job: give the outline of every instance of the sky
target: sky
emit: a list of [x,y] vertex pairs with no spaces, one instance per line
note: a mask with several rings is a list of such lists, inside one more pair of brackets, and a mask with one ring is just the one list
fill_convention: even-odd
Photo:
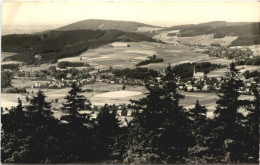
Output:
[[2,1],[2,26],[52,26],[50,25],[61,26],[65,25],[86,19],[97,19],[120,20],[140,22],[164,27],[183,24],[194,24],[212,21],[246,22],[256,22],[260,21],[260,2],[254,1],[249,2],[237,1],[230,2],[228,1],[216,1],[212,2],[202,1],[184,1],[186,2],[175,1],[130,1],[126,2],[120,1],[78,2],[67,1],[65,2],[16,2],[8,2]]

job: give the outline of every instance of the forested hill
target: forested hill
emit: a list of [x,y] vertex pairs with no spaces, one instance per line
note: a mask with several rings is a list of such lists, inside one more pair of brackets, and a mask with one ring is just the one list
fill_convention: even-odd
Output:
[[234,46],[245,45],[249,45],[260,44],[260,22],[238,22],[234,23],[222,21],[216,21],[214,22],[205,23],[194,25],[194,24],[175,26],[168,28],[162,30],[166,31],[175,30],[180,30],[179,33],[179,37],[188,37],[200,35],[210,34],[214,34],[214,38],[222,38],[226,36],[237,36],[239,37],[230,44]]
[[157,27],[155,26],[149,25],[141,23],[128,21],[121,21],[107,20],[91,19],[87,19],[89,20],[85,20],[73,23],[59,28],[56,30],[63,31],[74,30],[78,30],[82,29],[89,30],[87,29],[96,30],[118,30],[128,32],[133,32],[137,31],[138,27]]
[[25,34],[19,34],[7,35],[2,37],[2,51],[7,52],[12,52],[19,53],[4,60],[13,60],[22,61],[31,64],[35,62],[35,55],[37,54],[41,55],[41,62],[55,62],[61,58],[76,56],[90,48],[94,48],[114,42],[118,41],[125,42],[134,42],[145,41],[156,42],[156,40],[150,37],[145,35],[128,32],[124,32],[116,30],[108,30],[104,31],[98,30],[75,30],[73,31],[53,31],[47,32],[43,34],[31,34],[33,35]]

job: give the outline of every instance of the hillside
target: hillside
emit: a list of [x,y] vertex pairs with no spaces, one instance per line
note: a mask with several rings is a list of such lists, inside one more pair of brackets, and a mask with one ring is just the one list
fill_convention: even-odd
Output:
[[132,42],[147,41],[156,42],[156,40],[150,37],[140,34],[119,31],[117,30],[108,30],[104,31],[98,30],[76,30],[72,31],[53,31],[47,32],[43,34],[31,34],[33,35],[25,34],[17,34],[2,36],[2,51],[7,52],[13,52],[18,54],[12,56],[4,59],[5,60],[11,60],[22,61],[30,64],[38,62],[55,62],[61,58],[76,56],[80,54],[90,48],[94,48],[114,42],[118,41],[125,42]]
[[214,38],[222,38],[226,36],[238,36],[238,38],[231,43],[232,46],[245,45],[249,45],[260,44],[260,23],[244,22],[238,22],[234,23],[222,21],[214,21],[216,22],[203,23],[195,25],[194,24],[175,26],[161,30],[163,31],[180,30],[178,36],[181,37],[188,37],[201,35],[210,34],[214,34]]
[[85,20],[74,23],[61,27],[56,30],[61,31],[78,30],[82,29],[87,30],[117,30],[127,32],[136,32],[139,27],[157,27],[155,26],[149,25],[141,23],[128,21],[122,21],[106,20],[88,19],[89,20]]

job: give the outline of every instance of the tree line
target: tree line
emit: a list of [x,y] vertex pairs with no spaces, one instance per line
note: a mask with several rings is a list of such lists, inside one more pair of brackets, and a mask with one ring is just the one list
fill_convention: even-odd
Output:
[[[185,96],[179,93],[175,75],[173,69],[169,66],[166,70],[166,74],[159,83],[155,81],[151,84],[147,83],[146,87],[148,91],[147,95],[139,100],[132,100],[131,107],[134,111],[134,116],[132,121],[127,121],[128,127],[119,127],[119,122],[116,116],[116,110],[113,106],[105,105],[100,108],[96,119],[91,119],[89,115],[81,113],[82,110],[91,109],[91,104],[89,100],[82,95],[83,91],[80,86],[73,84],[65,99],[61,109],[66,114],[59,119],[54,118],[50,103],[46,102],[44,93],[40,91],[31,99],[29,106],[23,106],[19,99],[17,107],[11,108],[7,113],[2,111],[2,122],[1,161],[5,163],[85,163],[102,162],[137,163],[220,163],[229,162],[236,163],[240,162],[255,163],[259,160],[259,94],[256,85],[253,90],[255,100],[240,100],[238,89],[243,86],[243,82],[238,77],[238,71],[232,62],[225,82],[221,86],[218,96],[217,105],[212,119],[207,117],[208,109],[197,101],[194,108],[190,109],[183,108],[179,103]],[[241,113],[240,108],[244,108],[247,114]]]

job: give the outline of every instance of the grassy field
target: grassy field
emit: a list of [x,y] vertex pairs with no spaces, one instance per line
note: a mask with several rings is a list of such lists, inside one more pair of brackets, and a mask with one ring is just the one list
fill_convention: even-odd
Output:
[[[192,52],[188,46],[182,45],[176,45],[178,46],[167,44],[163,44],[148,42],[129,42],[130,47],[125,46],[121,46],[119,44],[111,44],[114,45],[119,45],[113,47],[103,46],[99,48],[95,49],[91,49],[81,54],[80,56],[61,59],[59,61],[84,62],[86,62],[93,66],[97,69],[106,69],[111,66],[116,69],[131,68],[135,68],[137,63],[145,59],[149,56],[155,55],[159,58],[163,58],[164,62],[159,63],[155,63],[142,66],[142,67],[146,67],[160,71],[166,68],[168,64],[175,65],[182,63],[189,62],[194,62],[215,60],[216,59],[205,54],[200,53]],[[120,44],[123,45],[127,44]]]
[[18,53],[5,52],[1,52],[1,62],[4,58],[12,56],[13,55],[17,54]]
[[1,64],[8,64],[17,63],[21,63],[23,62],[13,61],[3,61],[4,58],[12,56],[18,53],[5,52],[1,52]]
[[253,55],[256,56],[260,56],[260,45],[253,45],[249,46],[234,46],[231,48],[236,48],[247,49],[248,48],[252,50],[253,51]]
[[[99,106],[103,106],[105,104],[129,104],[131,99],[133,100],[137,100],[145,96],[145,94],[147,91],[144,87],[140,86],[127,86],[125,91],[121,91],[122,85],[118,84],[107,84],[101,82],[93,84],[94,91],[92,96],[92,92],[85,92],[83,95],[89,99],[93,105]],[[218,100],[218,96],[214,93],[209,93],[187,92],[180,92],[185,95],[185,99],[180,101],[180,105],[181,105],[185,108],[189,109],[194,107],[196,100],[199,100],[201,104],[206,106],[209,109],[208,116],[211,117],[215,108],[216,104],[216,100]],[[71,88],[64,88],[62,89],[44,89],[42,90],[48,98],[45,99],[49,102],[52,102],[52,108],[59,108],[62,102],[65,102],[65,97],[70,89]],[[23,101],[23,105],[27,105],[26,98],[26,94],[10,94],[2,93],[1,98],[1,107],[8,108],[12,107],[17,105],[17,99],[19,98]],[[40,89],[35,89],[28,88],[30,98],[33,90],[35,93]],[[248,96],[242,95],[240,99],[253,99],[253,96]],[[82,89],[92,89],[92,85],[86,85]],[[58,117],[61,115],[61,112],[55,110],[55,116]],[[57,97],[58,103],[53,102]]]
[[20,88],[29,88],[33,85],[36,85],[36,83],[40,83],[42,85],[47,83],[49,81],[33,81],[28,78],[20,78],[19,80],[17,79],[12,79],[12,86]]
[[[158,34],[154,36],[157,39],[159,39],[164,42],[169,43],[175,43],[178,41],[182,44],[200,44],[210,46],[212,42],[213,43],[218,43],[224,46],[227,46],[231,44],[231,42],[238,38],[237,36],[226,36],[222,38],[213,38],[213,34],[200,35],[196,36],[188,37],[178,37],[177,35],[175,36],[167,36],[167,34],[173,32],[171,31],[163,31]],[[175,30],[174,32],[176,32]]]

